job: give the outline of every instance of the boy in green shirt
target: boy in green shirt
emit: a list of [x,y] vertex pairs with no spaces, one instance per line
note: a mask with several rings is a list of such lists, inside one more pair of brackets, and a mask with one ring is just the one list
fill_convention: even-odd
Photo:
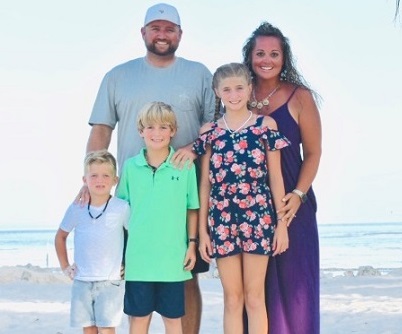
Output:
[[117,192],[117,196],[128,201],[132,212],[129,223],[129,234],[126,252],[125,272],[126,286],[124,302],[124,312],[130,316],[130,333],[147,333],[150,318],[153,310],[161,314],[167,332],[182,333],[181,318],[184,314],[184,281],[192,278],[191,272],[196,260],[196,244],[198,212],[199,205],[196,174],[194,164],[189,168],[177,169],[169,161],[174,151],[170,144],[171,138],[175,135],[177,128],[176,117],[170,106],[161,102],[153,102],[145,106],[138,115],[137,126],[141,136],[144,140],[145,146],[138,155],[127,160],[124,165]]

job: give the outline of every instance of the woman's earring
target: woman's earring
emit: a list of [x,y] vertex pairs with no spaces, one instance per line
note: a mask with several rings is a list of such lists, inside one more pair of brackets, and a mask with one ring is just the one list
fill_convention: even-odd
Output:
[[286,79],[287,71],[285,68],[280,74],[280,80],[283,81]]

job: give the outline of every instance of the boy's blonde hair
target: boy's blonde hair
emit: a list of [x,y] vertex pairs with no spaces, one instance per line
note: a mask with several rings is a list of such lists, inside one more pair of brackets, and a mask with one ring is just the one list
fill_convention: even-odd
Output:
[[137,127],[140,132],[142,132],[146,126],[157,124],[165,124],[169,126],[173,132],[177,130],[177,122],[175,114],[170,105],[166,104],[162,102],[153,102],[145,105],[140,111],[137,117]]
[[106,150],[104,149],[105,150],[100,150],[89,152],[86,156],[84,162],[84,172],[86,173],[90,165],[97,163],[102,164],[100,163],[105,163],[109,164],[112,168],[114,175],[118,174],[117,173],[117,165],[116,160],[112,154]]

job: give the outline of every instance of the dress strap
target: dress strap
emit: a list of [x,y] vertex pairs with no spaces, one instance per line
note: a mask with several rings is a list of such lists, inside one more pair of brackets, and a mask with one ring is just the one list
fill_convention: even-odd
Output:
[[296,90],[300,87],[296,86],[290,95],[287,101],[286,100],[286,104],[290,101],[296,91]]
[[263,115],[258,115],[256,121],[255,125],[259,127],[261,126],[263,121],[264,117]]

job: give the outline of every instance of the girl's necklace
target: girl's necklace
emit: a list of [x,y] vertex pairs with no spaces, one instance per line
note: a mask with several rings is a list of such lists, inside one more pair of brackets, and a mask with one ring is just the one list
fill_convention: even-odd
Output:
[[254,88],[252,92],[253,96],[253,100],[250,104],[251,107],[254,108],[256,107],[258,109],[258,113],[263,107],[264,106],[268,106],[269,104],[269,100],[277,91],[280,87],[280,84],[278,84],[269,94],[268,96],[261,101],[257,101],[255,96],[255,92]]
[[234,138],[235,133],[242,129],[249,121],[252,117],[252,113],[249,109],[249,117],[244,121],[240,127],[235,130],[231,130],[228,125],[224,113],[223,117],[222,117],[227,130],[230,132],[230,136],[233,138]]
[[94,223],[98,218],[102,216],[102,215],[105,211],[112,196],[110,194],[109,197],[101,213],[99,214],[95,217],[93,217],[90,211],[90,205],[91,201],[89,200],[87,208],[89,216],[92,218],[92,222]]

